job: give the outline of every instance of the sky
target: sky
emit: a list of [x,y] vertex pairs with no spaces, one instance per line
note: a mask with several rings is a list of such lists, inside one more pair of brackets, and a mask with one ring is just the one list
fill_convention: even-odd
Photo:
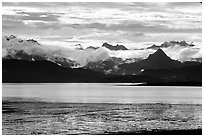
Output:
[[[154,44],[159,45],[166,41],[181,41],[185,40],[189,45],[192,41],[195,47],[184,47],[177,45],[173,47],[163,48],[166,54],[173,59],[181,61],[191,60],[193,58],[202,58],[202,53],[201,49],[202,43],[202,5],[198,2],[174,2],[169,3],[149,2],[117,2],[113,3],[107,2],[88,2],[84,3],[80,2],[58,2],[54,3],[48,2],[21,2],[17,3],[13,2],[3,2],[2,5],[2,43],[3,47],[2,52],[3,57],[11,53],[10,51],[22,50],[28,54],[46,55],[48,58],[53,56],[66,58],[78,62],[81,66],[85,66],[89,61],[94,62],[107,59],[110,57],[116,57],[124,59],[133,58],[147,58],[151,54],[155,52],[155,50],[146,48]],[[122,51],[113,51],[100,46],[105,42],[107,42],[113,45],[122,44],[130,50]],[[19,43],[19,38],[24,40],[27,39],[36,39],[40,44],[40,46],[26,41]],[[18,38],[7,41],[5,36],[9,36],[14,35]],[[90,49],[85,49],[90,46],[101,47],[96,50]],[[84,50],[78,49],[82,47]]]
[[19,37],[26,38],[33,38],[44,44],[53,44],[57,45],[74,44],[81,44],[84,46],[101,46],[105,41],[114,44],[121,43],[130,48],[136,48],[146,45],[138,43],[161,43],[165,41],[176,40],[184,40],[188,42],[201,42],[202,36],[202,7],[200,3],[187,2],[173,3],[161,3],[157,2],[153,3],[148,2],[144,3],[140,2],[132,3],[120,2],[122,3],[92,2],[83,3],[77,2],[67,3],[61,2],[57,3],[41,2],[22,2],[18,3],[12,2],[8,3],[3,1],[2,5],[3,9],[2,23],[3,27],[2,26],[3,35],[9,35],[13,34]]

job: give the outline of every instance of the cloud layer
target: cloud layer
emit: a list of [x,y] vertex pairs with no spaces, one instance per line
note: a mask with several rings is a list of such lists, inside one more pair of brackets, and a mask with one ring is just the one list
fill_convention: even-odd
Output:
[[[122,58],[123,60],[128,59],[144,59],[148,57],[150,53],[151,54],[155,52],[155,50],[151,49],[139,49],[119,50],[115,51],[101,46],[97,49],[84,49],[78,48],[78,44],[77,46],[71,46],[73,45],[67,46],[45,45],[40,44],[37,42],[33,40],[23,40],[19,38],[3,36],[2,39],[2,56],[4,57],[8,55],[12,55],[19,51],[23,51],[29,55],[38,55],[47,58],[48,60],[53,57],[69,59],[75,61],[81,65],[79,66],[84,66],[88,63],[91,62],[104,61],[110,58],[111,57]],[[200,58],[202,57],[202,53],[200,48],[194,47],[184,47],[179,45],[175,45],[175,46],[164,48],[163,49],[167,55],[173,59],[183,61],[191,60],[193,58]]]
[[201,42],[202,7],[200,3],[192,2],[188,3],[184,2],[180,3],[152,3],[148,2],[144,3],[140,2],[136,3],[108,3],[104,2],[100,3],[92,3],[94,2],[82,3],[77,2],[71,3],[65,3],[33,2],[28,3],[24,2],[15,3],[3,2],[2,16],[3,34],[8,35],[12,34],[23,37],[29,38],[31,37],[48,44],[54,42],[57,44],[69,43],[86,45],[93,44],[90,46],[100,46],[103,42],[124,43],[135,43],[130,46],[133,46],[140,42],[161,42],[173,40],[184,40],[190,42]]
[[[137,2],[122,3],[116,2],[111,3],[103,2],[89,2],[85,3],[81,2],[69,2],[65,3],[59,2],[51,3],[53,2],[2,2],[2,34],[9,36],[12,34],[19,37],[8,41],[3,37],[2,42],[3,48],[2,53],[3,57],[7,55],[9,50],[15,51],[24,50],[27,54],[47,56],[48,58],[53,56],[66,58],[74,60],[78,62],[83,66],[91,61],[93,62],[101,60],[105,60],[110,57],[116,57],[124,59],[131,58],[147,58],[149,54],[153,53],[156,51],[151,49],[147,49],[145,48],[154,44],[159,45],[164,42],[173,40],[180,41],[184,40],[190,43],[192,42],[197,46],[193,47],[187,47],[175,46],[162,49],[167,53],[167,55],[174,59],[182,61],[190,60],[192,58],[200,58],[202,55],[201,49],[202,41],[202,5],[198,2],[165,3]],[[117,44],[126,46],[129,50],[125,51],[112,51],[101,46],[105,41],[113,45]],[[21,39],[29,39],[31,38],[36,39],[40,44],[40,45],[23,40],[20,44]],[[90,46],[95,47],[100,47],[96,50],[92,49],[85,49]],[[75,44],[81,44],[76,47]]]

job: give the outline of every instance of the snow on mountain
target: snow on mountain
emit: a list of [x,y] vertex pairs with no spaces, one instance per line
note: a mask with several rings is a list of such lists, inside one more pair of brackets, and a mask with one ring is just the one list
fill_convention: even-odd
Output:
[[190,44],[184,41],[171,41],[169,42],[165,42],[163,43],[159,46],[158,46],[154,44],[151,46],[146,48],[146,50],[151,50],[149,49],[156,50],[157,50],[161,48],[167,55],[173,59],[178,60],[183,62],[186,61],[192,61],[196,59],[194,58],[202,58],[201,48],[197,45],[195,45],[191,42]]
[[185,41],[179,41],[181,42],[177,41],[172,41],[168,42],[165,42],[163,43],[159,46],[158,46],[154,44],[151,46],[146,48],[148,49],[152,49],[156,50],[160,48],[164,48],[173,47],[177,45],[183,47],[194,47],[195,46],[192,42],[189,44]]
[[[154,53],[155,49],[151,48],[147,49],[142,47],[142,50],[138,50],[128,49],[125,46],[121,45],[112,46],[111,44],[105,43],[100,46],[102,47],[91,47],[85,48],[80,44],[76,44],[74,48],[70,48],[69,49],[70,45],[52,45],[54,44],[48,45],[42,45],[37,41],[32,39],[24,40],[17,37],[13,35],[9,36],[2,36],[2,57],[16,58],[20,59],[22,58],[27,58],[35,60],[39,58],[44,58],[48,60],[49,59],[57,57],[59,61],[60,58],[75,62],[74,64],[81,67],[85,66],[91,62],[96,62],[105,61],[111,58],[119,58],[130,63],[135,62],[139,59],[144,59],[148,57],[148,55]],[[202,53],[200,48],[198,48],[192,44],[188,44],[184,41],[179,42],[177,41],[171,41],[169,42],[165,42],[161,44],[163,48],[162,49],[167,55],[173,59],[182,61],[193,60],[200,60],[202,57]],[[152,46],[158,48],[158,46],[154,45]],[[136,59],[136,61],[133,60]]]
[[[65,59],[70,61],[74,61],[76,65],[81,67],[86,65],[89,62],[95,62],[103,60],[105,60],[110,57],[109,56],[109,52],[107,48],[101,47],[100,48],[96,50],[90,49],[79,49],[77,48],[82,46],[80,45],[76,45],[76,49],[70,49],[65,47],[67,46],[59,46],[41,45],[35,40],[31,39],[27,40],[23,40],[14,36],[15,35],[10,35],[12,36],[3,36],[2,39],[2,50],[3,54],[2,55],[3,57],[19,59],[25,59],[25,55],[30,57],[26,57],[27,58],[31,59],[33,55],[34,56],[39,56],[44,58],[48,60],[52,59],[53,62],[56,56],[58,58],[56,62],[59,62],[59,58]],[[20,54],[24,56],[20,57]]]

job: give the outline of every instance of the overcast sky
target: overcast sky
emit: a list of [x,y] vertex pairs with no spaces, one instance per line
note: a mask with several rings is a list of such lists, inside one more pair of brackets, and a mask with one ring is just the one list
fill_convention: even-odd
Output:
[[104,42],[117,43],[130,43],[151,42],[155,43],[173,40],[185,40],[188,42],[201,42],[202,20],[202,7],[200,3],[141,3],[143,2],[135,3],[58,3],[51,3],[45,2],[41,3],[13,3],[15,2],[10,3],[2,2],[3,10],[2,22],[3,28],[3,35],[9,35],[13,34],[17,36],[36,39],[47,44],[62,44],[71,43],[76,44],[80,43],[86,45],[87,43],[91,46],[97,45],[98,46]]

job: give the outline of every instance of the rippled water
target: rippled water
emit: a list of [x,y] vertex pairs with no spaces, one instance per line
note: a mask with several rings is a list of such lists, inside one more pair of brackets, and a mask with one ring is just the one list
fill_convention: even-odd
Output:
[[147,87],[125,86],[120,86],[113,84],[4,84],[3,87],[2,118],[2,134],[13,134],[17,135],[22,134],[100,134],[137,133],[145,131],[166,130],[181,130],[202,129],[202,121],[201,88],[191,87]]

